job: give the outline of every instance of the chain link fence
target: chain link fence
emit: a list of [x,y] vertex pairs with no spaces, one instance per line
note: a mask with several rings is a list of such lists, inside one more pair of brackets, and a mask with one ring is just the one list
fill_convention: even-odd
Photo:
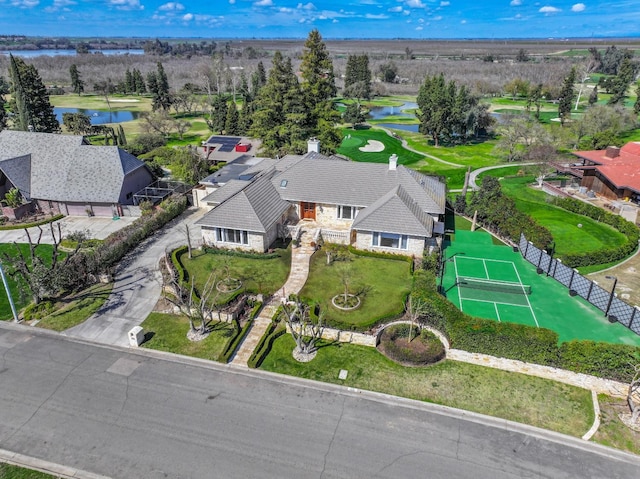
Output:
[[579,295],[597,308],[604,312],[611,322],[618,321],[640,336],[640,310],[636,307],[630,305],[616,297],[612,291],[608,291],[583,276],[574,269],[562,264],[561,260],[553,258],[547,252],[536,247],[522,234],[518,246],[523,257],[537,268],[539,274],[545,274],[552,277],[567,288],[570,295]]

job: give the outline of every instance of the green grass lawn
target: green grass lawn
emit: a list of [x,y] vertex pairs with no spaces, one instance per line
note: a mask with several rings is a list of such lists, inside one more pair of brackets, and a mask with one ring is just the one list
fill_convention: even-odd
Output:
[[[299,363],[291,356],[295,344],[288,333],[276,340],[270,353],[261,365],[261,369],[289,375],[446,405],[536,426],[580,437],[590,428],[594,417],[590,391],[549,380],[448,360],[433,366],[421,368],[404,367],[388,359],[373,348],[342,343],[321,345],[316,358],[308,363]],[[349,372],[346,380],[337,379],[341,368]]]
[[[11,257],[19,256],[13,244],[0,244],[0,255],[6,275],[9,288],[11,292],[14,303],[18,311],[29,304],[32,298],[27,286],[20,276],[10,274],[11,270],[9,263],[5,258],[5,253]],[[5,320],[12,319],[12,313],[6,293],[3,288],[0,297],[0,320]],[[52,246],[43,244],[37,247],[37,254],[50,261],[52,250]],[[19,248],[27,258],[29,255],[29,244],[19,244]]]
[[150,97],[131,95],[109,95],[109,104],[106,103],[104,95],[81,95],[70,94],[66,95],[50,95],[51,104],[55,107],[73,108],[88,109],[106,111],[120,111],[125,110],[139,112],[151,111],[152,101]]
[[[398,155],[398,164],[411,165],[422,161],[424,156],[407,150],[402,147],[401,141],[388,135],[384,131],[375,129],[356,129],[346,128],[342,130],[344,140],[337,152],[348,157],[356,161],[364,162],[385,163],[389,162],[389,157],[393,154]],[[364,152],[359,149],[365,146],[369,140],[373,140],[378,141],[384,144],[384,150],[380,152]]]
[[[404,309],[404,299],[410,290],[412,281],[409,262],[399,260],[374,258],[350,254],[351,262],[335,261],[330,265],[326,265],[326,255],[321,250],[311,258],[310,273],[307,282],[299,294],[302,299],[316,303],[325,311],[328,324],[347,330],[355,329],[360,330],[368,329],[384,318],[388,318],[402,313]],[[351,270],[350,292],[355,292],[367,288],[366,292],[361,298],[362,302],[359,308],[348,312],[339,310],[331,305],[331,298],[345,290],[340,275],[340,269],[346,266]]]
[[37,324],[38,327],[58,331],[63,331],[83,322],[96,312],[107,300],[114,284],[110,283],[108,284],[97,284],[69,297],[56,301],[53,313],[41,319]]
[[157,313],[151,313],[140,326],[146,331],[146,336],[153,336],[143,343],[142,347],[200,358],[209,360],[218,361],[227,344],[236,335],[232,323],[220,322],[209,325],[213,330],[204,340],[195,342],[189,341],[186,336],[189,329],[189,321],[185,316]]
[[[194,277],[197,289],[201,292],[211,272],[215,271],[219,281],[226,277],[225,267],[228,263],[231,277],[242,281],[244,291],[252,293],[271,294],[278,290],[285,282],[289,273],[291,261],[291,253],[290,249],[278,249],[279,257],[271,259],[256,259],[230,255],[206,253],[201,251],[194,251],[191,261],[186,252],[179,257],[190,278]],[[227,302],[233,293],[219,295],[215,303],[222,304]]]
[[625,426],[619,418],[617,414],[630,412],[625,400],[610,397],[600,394],[598,398],[601,410],[601,424],[597,432],[591,440],[607,446],[627,451],[640,456],[640,432],[636,432]]
[[24,468],[4,463],[0,463],[0,479],[54,479],[60,476],[56,476],[50,475],[45,473]]
[[604,248],[612,248],[624,244],[626,240],[625,236],[609,226],[595,221],[587,217],[575,214],[554,206],[546,202],[548,195],[541,191],[526,186],[534,181],[532,177],[513,177],[511,178],[504,178],[501,182],[503,192],[515,200],[517,208],[533,217],[536,221],[550,230],[556,244],[556,253],[560,255],[579,252],[598,250]]

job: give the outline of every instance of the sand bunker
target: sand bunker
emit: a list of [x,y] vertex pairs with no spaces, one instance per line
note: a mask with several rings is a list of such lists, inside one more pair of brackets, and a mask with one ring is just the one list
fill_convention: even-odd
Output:
[[364,146],[359,148],[360,151],[365,152],[379,152],[384,151],[385,147],[383,143],[379,141],[375,140],[368,140],[367,144]]

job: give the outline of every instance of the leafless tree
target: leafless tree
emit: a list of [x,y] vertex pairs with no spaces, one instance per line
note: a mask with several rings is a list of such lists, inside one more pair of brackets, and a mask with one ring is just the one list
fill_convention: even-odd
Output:
[[154,112],[145,112],[140,116],[144,120],[141,126],[144,131],[148,133],[155,132],[167,137],[172,130],[176,129],[177,123],[165,110],[161,109]]
[[416,297],[410,294],[406,306],[406,314],[410,321],[410,325],[409,336],[407,340],[409,343],[413,338],[413,329],[418,325],[419,319],[425,315],[428,311],[428,305],[423,298]]
[[526,159],[531,162],[535,162],[535,164],[530,166],[530,169],[535,176],[539,188],[541,188],[545,178],[554,172],[555,170],[553,163],[557,157],[557,152],[555,147],[548,143],[540,143],[532,146],[527,153]]
[[629,385],[627,397],[627,402],[631,412],[631,423],[634,424],[640,423],[640,364],[634,366],[635,373],[633,378]]
[[304,356],[309,356],[317,351],[316,343],[321,337],[324,328],[323,319],[324,313],[320,312],[317,321],[312,321],[310,306],[296,298],[292,301],[284,302],[282,306],[285,321],[296,344],[297,352]]

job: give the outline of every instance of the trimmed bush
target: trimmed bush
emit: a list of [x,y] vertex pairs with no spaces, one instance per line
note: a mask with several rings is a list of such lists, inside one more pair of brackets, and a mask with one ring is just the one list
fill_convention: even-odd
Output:
[[203,250],[205,253],[221,255],[234,256],[247,258],[252,259],[272,259],[277,258],[282,255],[276,252],[270,253],[259,253],[217,248],[212,247],[208,246],[204,246]]
[[64,218],[64,214],[59,214],[54,216],[40,221],[29,223],[9,225],[4,225],[0,226],[0,231],[5,230],[14,230],[28,228],[50,223],[58,220]]
[[[388,327],[384,330],[380,339],[380,348],[384,354],[393,360],[403,364],[421,365],[433,364],[445,358],[445,349],[443,344],[432,332],[425,329],[420,332],[417,327],[411,328],[409,324],[399,324]],[[411,333],[412,341],[407,341]]]
[[410,256],[400,254],[396,254],[381,252],[370,251],[357,249],[349,244],[348,251],[355,255],[367,257],[405,261],[413,265],[413,258]]

